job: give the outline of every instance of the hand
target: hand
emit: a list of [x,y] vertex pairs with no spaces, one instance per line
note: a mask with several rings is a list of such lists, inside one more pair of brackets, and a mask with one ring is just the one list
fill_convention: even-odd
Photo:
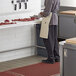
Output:
[[33,19],[39,19],[38,15],[34,15],[30,17]]
[[41,15],[43,15],[43,12],[40,12]]

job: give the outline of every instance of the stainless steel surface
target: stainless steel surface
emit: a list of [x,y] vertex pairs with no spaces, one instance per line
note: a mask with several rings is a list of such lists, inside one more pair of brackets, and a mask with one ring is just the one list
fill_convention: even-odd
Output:
[[76,37],[76,24],[74,22],[74,17],[76,16],[72,15],[61,15],[60,13],[59,18],[59,38],[67,39],[68,38]]
[[63,75],[61,76],[76,76],[76,65],[75,67],[76,63],[76,45],[69,44],[65,44],[64,46],[63,53]]

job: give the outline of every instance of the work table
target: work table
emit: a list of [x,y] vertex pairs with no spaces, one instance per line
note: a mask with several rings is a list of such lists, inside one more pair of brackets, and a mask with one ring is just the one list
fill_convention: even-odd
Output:
[[74,10],[68,10],[66,11],[61,11],[59,15],[59,38],[67,39],[68,38],[76,37],[76,18],[75,20],[76,16],[75,18],[76,11]]
[[75,15],[76,14],[76,10],[68,10],[66,11],[60,11],[60,14],[71,15]]
[[0,62],[3,61],[11,60],[14,59],[24,57],[35,55],[36,47],[35,48],[36,42],[36,26],[35,28],[36,24],[39,24],[41,20],[39,19],[36,20],[32,21],[26,21],[28,22],[24,21],[16,21],[16,24],[1,25],[0,28]]
[[39,24],[40,24],[41,20],[42,19],[37,19],[37,20],[25,22],[26,21],[16,21],[16,24],[11,24],[5,25],[1,25],[0,28],[1,29],[7,28],[16,27],[27,25],[30,26],[28,25],[34,24],[32,25]]

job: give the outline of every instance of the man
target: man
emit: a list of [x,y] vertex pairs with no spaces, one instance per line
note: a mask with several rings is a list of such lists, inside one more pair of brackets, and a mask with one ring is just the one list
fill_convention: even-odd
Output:
[[41,62],[53,64],[55,62],[59,62],[60,61],[59,54],[59,50],[57,38],[57,32],[58,18],[57,13],[59,9],[60,1],[58,0],[45,0],[45,7],[44,12],[41,12],[40,15],[44,17],[48,16],[52,11],[52,16],[49,26],[49,32],[48,39],[43,39],[47,52],[48,56],[47,60],[44,60]]

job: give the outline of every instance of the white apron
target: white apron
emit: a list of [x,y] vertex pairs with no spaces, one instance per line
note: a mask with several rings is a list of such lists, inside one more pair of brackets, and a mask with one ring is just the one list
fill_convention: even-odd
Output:
[[49,16],[45,17],[44,16],[41,23],[40,36],[42,38],[48,39],[49,28],[49,24],[52,16],[52,11]]

